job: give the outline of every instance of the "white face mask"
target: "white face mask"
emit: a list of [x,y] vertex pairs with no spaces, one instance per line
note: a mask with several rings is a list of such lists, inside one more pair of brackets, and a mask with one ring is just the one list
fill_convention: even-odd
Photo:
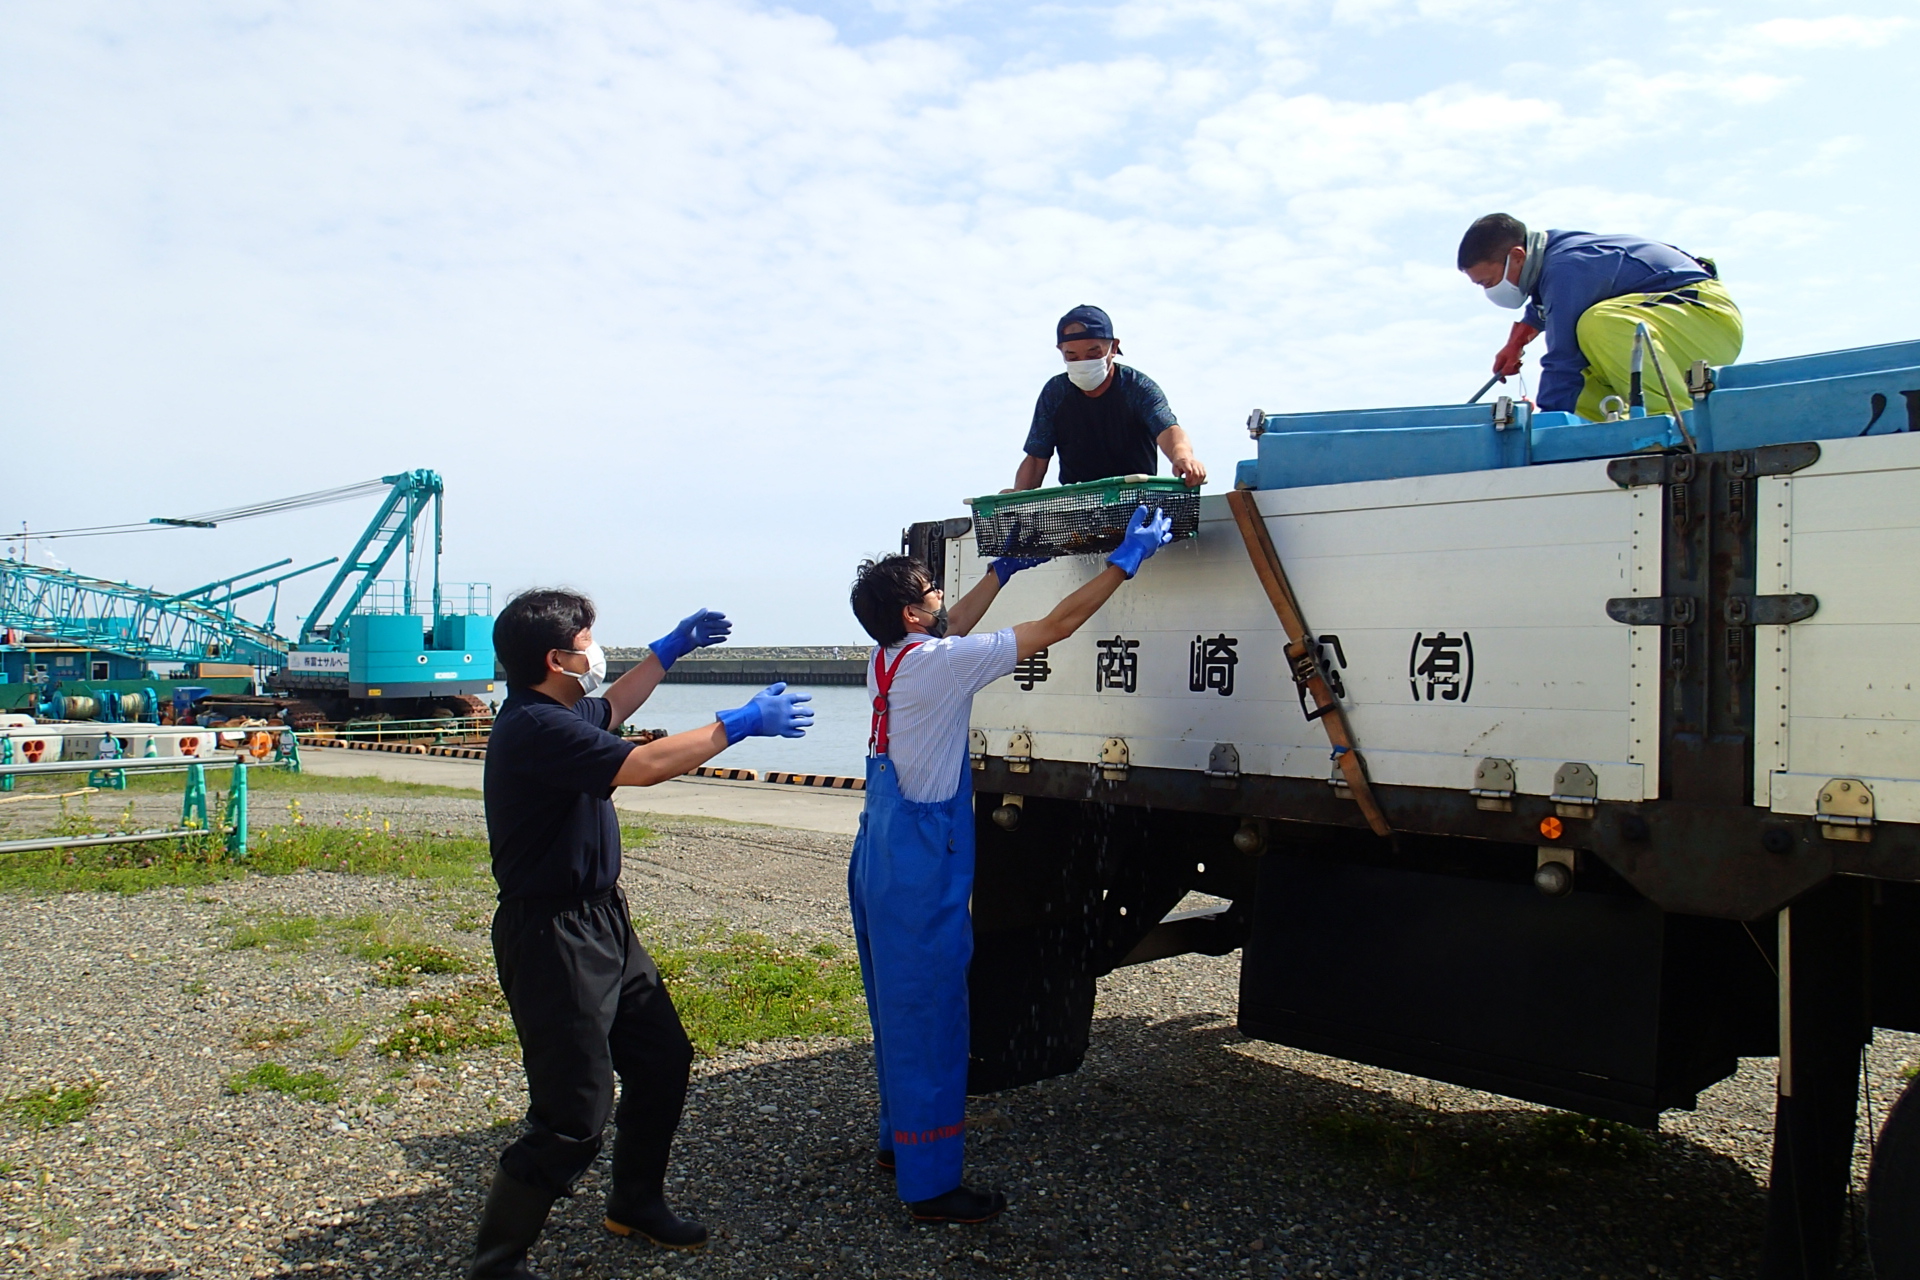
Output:
[[604,650],[597,642],[590,642],[586,650],[569,650],[564,652],[581,654],[588,659],[588,670],[584,673],[567,672],[582,684],[583,693],[590,694],[604,683],[606,672],[606,658]]
[[1085,392],[1091,392],[1098,389],[1106,380],[1109,375],[1110,367],[1109,360],[1104,357],[1099,359],[1065,362],[1066,373],[1073,385]]
[[[1512,271],[1517,275],[1518,271],[1512,267],[1511,251],[1503,261],[1504,269],[1500,280],[1484,290],[1488,300],[1497,306],[1506,309],[1518,309],[1524,306],[1527,300],[1527,295],[1517,282],[1507,279],[1507,272]],[[1518,270],[1524,270],[1524,258]]]

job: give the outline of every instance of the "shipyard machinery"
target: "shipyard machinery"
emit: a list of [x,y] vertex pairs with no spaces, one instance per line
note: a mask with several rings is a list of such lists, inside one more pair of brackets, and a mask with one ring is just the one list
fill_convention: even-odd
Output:
[[[268,679],[269,691],[295,700],[287,710],[294,720],[376,714],[411,720],[437,714],[470,715],[486,712],[485,696],[496,692],[490,590],[486,583],[444,584],[440,576],[443,480],[435,470],[415,470],[381,478],[389,488],[380,507],[314,605],[282,667]],[[419,527],[431,507],[431,544],[423,547]],[[431,587],[424,597],[417,586],[421,568],[430,567]],[[381,577],[399,555],[401,572],[397,579]]]
[[[298,727],[368,715],[405,719],[482,713],[495,688],[489,589],[485,584],[444,584],[440,578],[442,477],[432,470],[414,470],[354,485],[203,515],[75,532],[133,532],[149,525],[202,528],[290,509],[315,506],[384,491],[383,502],[291,643],[273,630],[280,583],[338,562],[337,556],[264,579],[287,559],[175,594],[9,560],[0,561],[0,703],[62,718],[80,714],[151,719],[177,692],[204,714],[283,716]],[[264,624],[239,617],[236,603],[270,588],[276,593]],[[154,663],[186,667],[181,678],[161,679],[150,670]],[[418,526],[432,508],[431,544],[425,545]],[[264,691],[253,690],[249,672],[267,672]],[[422,594],[416,580],[430,567],[431,587]],[[399,578],[383,577],[398,558]]]
[[[1643,1126],[1684,1108],[1748,1057],[1778,1056],[1778,1101],[1761,1275],[1821,1280],[1833,1273],[1852,1170],[1862,1049],[1880,1029],[1920,1033],[1920,576],[1920,342],[1718,368],[1661,371],[1695,403],[1679,420],[1628,406],[1604,423],[1533,411],[1522,403],[1252,417],[1256,457],[1240,465],[1233,494],[1200,499],[1195,536],[1166,547],[1073,638],[1029,659],[975,699],[970,733],[978,841],[971,982],[972,1091],[992,1091],[1077,1069],[1089,1041],[1096,979],[1122,964],[1240,951],[1239,1029],[1249,1036]],[[1879,1277],[1920,1278],[1920,1081],[1874,1133],[1865,1222]],[[976,513],[912,526],[904,539],[954,597],[976,584],[1003,543]],[[1099,569],[1099,559],[1071,553],[1009,581],[983,625],[1040,615]],[[1190,890],[1218,905],[1175,914]]]

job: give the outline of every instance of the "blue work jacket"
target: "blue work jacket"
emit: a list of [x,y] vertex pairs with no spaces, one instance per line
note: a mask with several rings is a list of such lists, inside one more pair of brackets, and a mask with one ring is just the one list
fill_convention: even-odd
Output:
[[1547,344],[1536,395],[1539,410],[1573,412],[1584,387],[1583,373],[1588,363],[1577,342],[1576,327],[1581,316],[1596,303],[1628,294],[1671,290],[1712,278],[1696,258],[1670,245],[1628,235],[1603,235],[1572,231],[1548,230],[1542,269],[1529,298],[1524,318],[1527,324],[1544,331]]

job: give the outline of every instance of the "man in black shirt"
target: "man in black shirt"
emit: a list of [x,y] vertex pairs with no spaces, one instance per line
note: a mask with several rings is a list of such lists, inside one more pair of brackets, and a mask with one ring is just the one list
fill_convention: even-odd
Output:
[[[593,604],[565,590],[532,590],[517,595],[497,617],[494,648],[507,672],[509,695],[494,721],[485,760],[484,793],[494,876],[501,889],[492,934],[497,969],[522,1049],[529,1096],[526,1132],[503,1152],[482,1217],[470,1278],[539,1280],[525,1261],[555,1199],[566,1196],[597,1155],[610,1113],[616,1130],[606,1229],[684,1251],[704,1246],[707,1229],[675,1216],[663,1197],[669,1150],[683,1107],[693,1052],[660,975],[636,936],[619,882],[621,833],[611,798],[614,787],[652,785],[682,775],[748,735],[802,737],[812,717],[806,696],[773,684],[742,707],[720,712],[712,724],[641,745],[612,733],[647,699],[674,661],[692,649],[725,641],[732,625],[720,614],[702,609],[652,645],[650,656],[596,697],[588,697],[605,676],[605,658],[592,636]],[[615,1073],[621,1082],[618,1110],[613,1109]]]
[[1100,308],[1084,304],[1069,311],[1056,325],[1056,345],[1068,368],[1048,381],[1041,391],[1013,490],[1038,489],[1045,481],[1049,460],[1057,449],[1060,458],[1059,483],[1066,484],[1137,474],[1157,475],[1157,449],[1168,457],[1173,473],[1194,488],[1204,483],[1207,474],[1157,384],[1143,373],[1114,361],[1121,351],[1108,315]]

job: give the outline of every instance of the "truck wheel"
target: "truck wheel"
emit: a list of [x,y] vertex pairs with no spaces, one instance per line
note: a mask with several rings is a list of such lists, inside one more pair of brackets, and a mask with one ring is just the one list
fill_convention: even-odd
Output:
[[1867,1194],[1867,1219],[1870,1253],[1877,1280],[1920,1280],[1920,1079],[1908,1085],[1890,1113],[1879,1136],[1869,1174]]

